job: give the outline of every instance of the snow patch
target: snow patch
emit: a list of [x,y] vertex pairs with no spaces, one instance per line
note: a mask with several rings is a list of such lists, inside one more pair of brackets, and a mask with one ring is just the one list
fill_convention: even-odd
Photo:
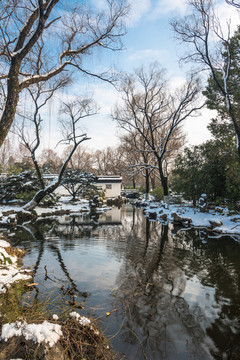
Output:
[[[221,231],[222,234],[235,235],[240,235],[240,214],[238,213],[229,217],[229,212],[228,208],[222,208],[218,207],[214,210],[209,210],[209,212],[200,212],[200,210],[192,207],[187,206],[183,206],[169,205],[168,207],[163,203],[156,208],[151,208],[151,204],[145,207],[144,211],[147,216],[151,216],[152,213],[156,214],[156,220],[161,220],[161,216],[166,213],[168,221],[172,221],[171,214],[175,213],[182,217],[191,219],[191,225],[195,227],[204,227],[208,228],[210,226],[210,222],[219,223],[219,226],[215,227],[214,226],[214,230]],[[221,211],[219,214],[219,209]]]
[[31,275],[27,274],[28,270],[18,268],[17,263],[17,257],[15,256],[10,256],[5,249],[6,248],[11,246],[7,241],[0,239],[0,293],[5,293],[7,288],[9,288],[15,281],[31,279]]
[[11,246],[10,243],[7,242],[7,241],[0,239],[0,248],[10,247]]
[[2,329],[1,340],[7,341],[10,338],[14,336],[23,336],[27,340],[32,340],[36,343],[40,343],[44,342],[48,343],[51,348],[59,339],[62,335],[61,327],[60,325],[51,323],[45,320],[42,324],[27,324],[26,322],[22,322],[8,323],[3,325]]
[[82,316],[76,312],[72,312],[68,315],[70,315],[70,317],[74,318],[81,324],[79,325],[86,326],[90,325],[91,321],[91,320],[83,316]]

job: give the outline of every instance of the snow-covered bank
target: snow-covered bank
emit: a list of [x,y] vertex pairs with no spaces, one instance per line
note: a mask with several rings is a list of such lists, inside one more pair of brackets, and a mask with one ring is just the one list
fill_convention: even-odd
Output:
[[67,318],[60,320],[56,313],[52,317],[53,321],[44,320],[40,323],[28,323],[25,321],[18,321],[11,323],[7,323],[2,326],[0,341],[0,358],[6,358],[5,355],[10,353],[19,358],[54,360],[68,360],[77,358],[106,359],[113,359],[106,340],[95,327],[90,319],[80,315],[76,312],[71,312]]
[[[75,358],[76,353],[81,358],[113,359],[107,341],[94,324],[92,320],[74,311],[70,312],[75,307],[70,306],[68,316],[65,308],[57,315],[52,315],[45,304],[37,304],[35,296],[31,301],[28,295],[27,288],[31,289],[39,284],[32,282],[32,270],[22,270],[18,264],[18,260],[22,257],[25,252],[23,250],[12,247],[9,242],[0,238],[0,293],[1,297],[0,312],[0,318],[1,322],[0,331],[0,359],[25,359],[68,360]],[[27,283],[20,282],[16,287],[10,285],[14,282],[20,280],[26,280]]]
[[[20,268],[18,265],[18,259],[17,255],[9,255],[12,253],[12,249],[10,243],[2,239],[0,239],[0,293],[5,293],[6,291],[11,285],[13,283],[20,280],[27,280],[31,279],[31,270],[25,269]],[[16,250],[20,253],[21,251],[20,249]]]
[[14,323],[8,323],[3,325],[1,334],[0,341],[6,341],[14,336],[23,336],[27,340],[32,340],[36,343],[40,343],[44,342],[48,343],[51,348],[59,340],[62,335],[61,326],[57,324],[52,323],[45,321],[40,324],[28,324],[25,322],[21,322],[19,321]]
[[200,209],[188,206],[168,205],[164,203],[156,203],[153,202],[149,203],[145,203],[144,210],[146,216],[150,217],[154,217],[156,220],[174,222],[178,215],[180,219],[185,220],[185,224],[189,225],[193,227],[203,227],[221,234],[234,236],[235,235],[239,236],[240,241],[240,213],[236,213],[232,215],[228,208],[217,207],[213,210],[209,210],[209,212],[200,212]]
[[34,210],[34,212],[30,212],[25,210],[19,206],[4,205],[0,205],[0,227],[14,226],[20,223],[20,224],[42,217],[52,217],[66,215],[78,215],[82,213],[90,214],[94,210],[95,213],[101,213],[111,209],[105,204],[100,207],[96,207],[92,210],[88,200],[83,199],[73,202],[70,201],[71,197],[64,196],[66,197],[62,197],[56,205],[51,207],[41,206],[37,206]]

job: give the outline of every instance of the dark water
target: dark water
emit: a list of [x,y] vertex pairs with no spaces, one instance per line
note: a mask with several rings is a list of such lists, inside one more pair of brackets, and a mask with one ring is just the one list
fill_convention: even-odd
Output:
[[[84,309],[78,311],[82,314],[97,317],[100,325],[118,353],[126,359],[172,360],[189,359],[240,359],[240,244],[229,237],[213,238],[206,238],[196,230],[179,231],[175,228],[156,222],[151,222],[144,217],[141,210],[133,209],[129,206],[119,210],[115,208],[104,214],[97,222],[82,216],[73,217],[63,216],[57,220],[39,221],[20,230],[11,239],[29,250],[23,262],[34,270],[35,276],[34,282],[39,283],[35,296],[41,299],[44,292],[49,298],[55,299],[54,312],[61,311],[57,308],[70,301],[83,303]],[[108,311],[111,315],[105,316]]]

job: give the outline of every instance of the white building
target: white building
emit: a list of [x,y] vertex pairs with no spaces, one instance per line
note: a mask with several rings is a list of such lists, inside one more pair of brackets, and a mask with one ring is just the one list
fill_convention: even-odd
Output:
[[105,198],[115,198],[121,195],[122,178],[121,176],[113,175],[108,176],[104,175],[100,175],[102,176],[98,176],[98,179],[96,184],[99,189],[103,190],[105,194]]
[[[122,177],[115,175],[108,176],[102,175],[101,176],[97,176],[98,180],[97,179],[96,185],[99,189],[100,190],[104,191],[105,197],[106,198],[115,198],[121,195],[121,193]],[[66,196],[70,194],[69,193],[64,187],[60,185],[54,192],[58,195],[62,196]],[[57,176],[56,174],[46,174],[45,173],[44,178],[50,182],[50,181],[54,180]]]

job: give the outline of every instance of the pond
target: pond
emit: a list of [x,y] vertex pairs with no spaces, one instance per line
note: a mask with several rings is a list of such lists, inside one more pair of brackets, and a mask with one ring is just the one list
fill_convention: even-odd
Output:
[[29,224],[10,235],[14,245],[23,246],[28,250],[23,264],[34,269],[34,281],[39,284],[32,293],[37,299],[48,302],[54,312],[60,312],[63,304],[80,303],[78,310],[81,314],[97,318],[99,325],[109,339],[120,358],[157,360],[164,359],[178,360],[183,359],[240,359],[240,244],[228,237],[208,238],[204,230],[183,230],[155,221],[149,221],[143,214],[142,210],[127,205],[120,209],[114,208],[98,218],[90,219],[87,215],[63,216],[56,219],[42,219],[33,224]]

